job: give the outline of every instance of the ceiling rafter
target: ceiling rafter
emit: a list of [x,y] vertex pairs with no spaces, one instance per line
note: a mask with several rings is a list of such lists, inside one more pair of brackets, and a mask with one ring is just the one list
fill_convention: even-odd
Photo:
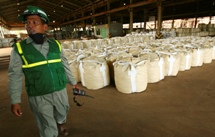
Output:
[[[92,24],[92,19],[95,18],[97,23],[103,22],[107,20],[107,14],[111,15],[111,21],[112,19],[116,20],[122,18],[125,23],[129,22],[129,12],[128,8],[133,8],[133,15],[134,21],[137,20],[139,21],[145,15],[147,19],[150,16],[156,16],[158,11],[156,4],[144,5],[139,4],[141,3],[154,1],[158,0],[133,0],[133,6],[130,5],[130,0],[108,0],[110,3],[110,10],[107,10],[107,0],[47,0],[13,0],[16,2],[11,2],[11,0],[0,0],[0,15],[2,19],[4,19],[6,23],[15,23],[13,24],[21,23],[17,18],[18,14],[22,14],[28,5],[37,6],[41,8],[46,12],[49,17],[50,21],[57,21],[53,24],[61,23],[63,25],[81,21],[86,20],[86,22]],[[195,16],[195,17],[204,15],[209,16],[214,16],[215,6],[213,3],[214,0],[162,0],[163,10],[163,16],[166,20],[172,16],[177,17],[182,17]],[[147,9],[146,14],[144,14],[144,9]],[[174,8],[177,11],[172,12]],[[121,5],[126,2],[126,5]],[[94,8],[95,13],[92,12]],[[199,5],[198,10],[197,5]],[[19,5],[16,3],[19,2]],[[55,12],[52,11],[55,10]]]

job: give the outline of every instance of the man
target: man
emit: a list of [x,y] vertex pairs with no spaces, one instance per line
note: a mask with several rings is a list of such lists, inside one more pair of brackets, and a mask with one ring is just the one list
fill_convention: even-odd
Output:
[[63,125],[66,121],[66,117],[69,109],[68,97],[67,95],[66,84],[69,83],[73,89],[76,88],[80,90],[75,79],[72,74],[68,66],[67,60],[64,56],[60,43],[57,40],[46,38],[45,33],[48,27],[49,20],[45,12],[41,9],[37,7],[33,6],[28,6],[24,13],[17,18],[23,22],[24,22],[29,37],[26,39],[13,45],[13,50],[11,53],[11,58],[8,71],[9,79],[9,92],[11,99],[11,109],[12,113],[16,116],[22,116],[22,113],[20,105],[21,101],[22,83],[22,77],[24,72],[25,80],[25,85],[28,96],[28,100],[30,108],[34,115],[38,126],[41,137],[57,137],[59,133],[65,136],[69,134],[66,129]]

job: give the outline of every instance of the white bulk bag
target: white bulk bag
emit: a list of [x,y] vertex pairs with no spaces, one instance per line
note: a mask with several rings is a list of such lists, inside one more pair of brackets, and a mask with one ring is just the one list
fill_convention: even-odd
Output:
[[161,51],[157,51],[158,54],[160,54],[160,56],[164,58],[165,70],[166,77],[167,76],[176,76],[178,74],[179,68],[180,59],[178,54],[176,53],[178,52],[170,52],[166,51],[168,52],[163,51],[165,52]]
[[140,59],[136,58],[130,58],[130,59],[126,61],[126,58],[123,58],[122,60],[114,62],[114,74],[115,84],[118,91],[123,93],[130,94],[128,93],[140,92],[144,91],[147,87],[147,62],[145,61],[141,61]]
[[83,46],[83,48],[91,48],[92,42],[93,41],[87,40],[82,40]]
[[143,53],[145,54],[141,54],[140,53],[139,58],[144,60],[148,60],[150,62],[147,65],[147,69],[148,83],[154,83],[158,82],[163,79],[164,79],[165,75],[165,67],[164,60],[161,56],[160,58],[159,55],[155,53]]
[[134,38],[134,42],[142,42],[140,35],[135,35]]
[[67,58],[73,53],[68,49],[63,49],[63,53],[66,58]]
[[133,43],[134,41],[134,37],[132,36],[126,36],[128,37],[128,41],[129,43]]
[[191,66],[194,67],[202,66],[203,64],[204,49],[200,48],[194,48],[192,54],[192,61]]
[[114,43],[117,44],[121,44],[121,38],[119,37],[115,37],[113,38],[112,38]]
[[72,42],[74,43],[76,49],[83,49],[84,47],[84,45],[82,41],[78,40]]
[[2,42],[2,47],[10,47],[10,42],[8,38],[4,38],[0,41]]
[[135,57],[139,57],[138,56],[142,51],[142,49],[140,47],[136,46],[128,46],[130,47],[125,47],[127,48],[127,52],[133,56]]
[[127,44],[129,42],[128,37],[121,37],[121,43],[123,44]]
[[81,79],[82,85],[89,89],[95,90],[98,89],[102,88],[110,84],[109,71],[109,69],[106,60],[103,58],[101,58],[93,56],[88,56],[90,57],[87,57],[82,60],[80,60],[80,64],[79,67]]
[[83,55],[78,55],[80,56],[72,55],[68,57],[68,59],[69,67],[76,81],[77,82],[81,82],[80,74],[79,69],[79,63],[80,59],[86,57]]
[[69,41],[67,40],[63,42],[62,45],[63,49],[70,49],[70,46],[72,42],[73,41]]
[[106,52],[95,52],[94,54],[94,52],[90,55],[92,56],[99,57],[106,58],[107,54]]
[[215,57],[215,45],[213,47],[212,58],[214,61]]
[[112,45],[114,42],[112,38],[106,38],[107,43],[108,45]]
[[98,45],[102,45],[102,39],[98,38],[100,39],[96,39]]
[[178,51],[180,59],[179,67],[179,71],[183,71],[188,70],[191,68],[192,57],[192,53],[191,50],[181,49],[176,50]]
[[133,46],[128,46],[126,47],[128,52],[128,53],[136,51],[140,51],[142,49],[135,45],[131,45]]
[[109,54],[106,58],[109,68],[110,80],[113,81],[114,81],[114,68],[113,63],[119,59],[122,58],[127,57],[131,57],[133,56],[123,51],[120,52],[113,52]]
[[213,47],[212,47],[206,46],[208,47],[204,47],[204,52],[203,59],[203,63],[208,64],[212,62],[213,56]]
[[89,48],[95,48],[96,47],[98,42],[97,41],[96,39],[91,39],[89,40],[91,44],[91,47]]

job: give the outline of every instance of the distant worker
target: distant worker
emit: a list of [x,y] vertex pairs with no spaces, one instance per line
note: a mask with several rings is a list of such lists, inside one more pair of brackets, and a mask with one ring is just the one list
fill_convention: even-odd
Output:
[[12,113],[16,116],[22,116],[21,104],[22,84],[23,72],[25,77],[25,85],[28,97],[29,106],[35,117],[40,134],[41,137],[57,137],[59,133],[65,136],[68,135],[68,132],[64,125],[66,121],[69,109],[68,94],[67,96],[66,84],[69,83],[73,89],[76,88],[80,90],[75,79],[72,74],[70,70],[66,59],[64,56],[61,44],[56,40],[47,38],[45,34],[48,28],[49,20],[46,13],[41,9],[37,7],[33,6],[28,6],[24,13],[17,18],[24,23],[29,37],[24,40],[13,45],[13,49],[11,53],[11,57],[8,71],[9,79],[9,92],[11,100],[11,109]]

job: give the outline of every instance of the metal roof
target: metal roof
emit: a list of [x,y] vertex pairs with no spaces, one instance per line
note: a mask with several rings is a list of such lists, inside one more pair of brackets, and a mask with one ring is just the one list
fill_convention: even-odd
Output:
[[[17,20],[18,15],[22,13],[28,5],[37,6],[43,9],[48,15],[50,20],[55,22],[57,24],[65,25],[75,23],[73,22],[79,23],[84,19],[86,24],[92,24],[92,18],[96,18],[96,23],[103,23],[107,22],[107,16],[111,16],[111,21],[121,21],[123,18],[123,23],[129,23],[129,9],[133,11],[133,22],[143,21],[144,18],[148,19],[151,16],[157,16],[157,0],[132,0],[132,4],[130,4],[130,0],[57,0],[0,0],[0,19],[1,23],[5,24],[9,27],[18,26],[22,23]],[[163,20],[168,19],[187,18],[192,17],[211,16],[215,16],[215,0],[162,0],[163,10]],[[110,4],[110,9],[107,8],[108,1]],[[91,10],[94,6],[95,11]]]

